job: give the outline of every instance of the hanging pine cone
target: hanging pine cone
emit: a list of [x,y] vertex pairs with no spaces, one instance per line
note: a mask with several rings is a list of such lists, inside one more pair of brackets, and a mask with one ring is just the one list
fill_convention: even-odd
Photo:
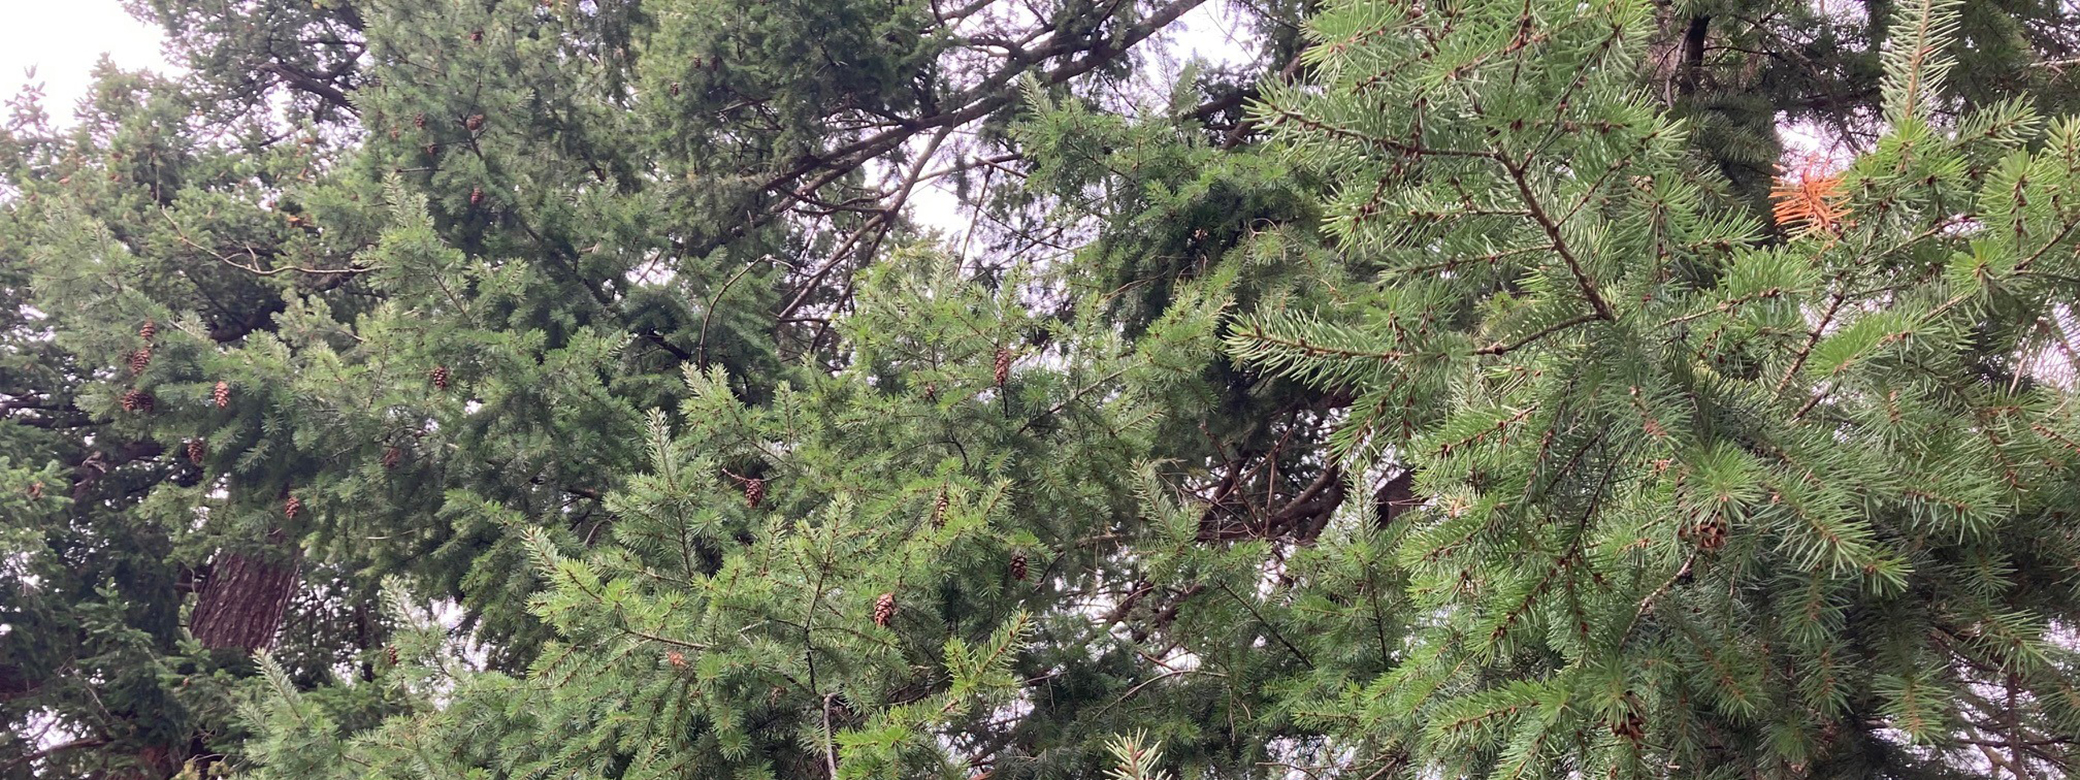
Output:
[[187,458],[193,463],[198,465],[202,464],[207,454],[207,446],[205,440],[198,438],[187,440],[185,445]]
[[897,607],[894,593],[883,593],[876,599],[872,617],[874,624],[881,627],[887,627],[892,619]]
[[469,196],[469,202],[471,206],[475,206],[480,205],[484,197],[481,187],[473,187]]
[[1610,727],[1613,735],[1634,743],[1642,742],[1644,735],[1644,719],[1635,712],[1628,711],[1623,718],[1611,723]]
[[227,381],[219,381],[215,385],[212,391],[212,399],[217,408],[226,408],[230,400],[230,387]]
[[423,129],[426,125],[426,118],[424,112],[414,114],[413,123],[416,128]]
[[1727,541],[1727,527],[1723,521],[1716,519],[1709,519],[1695,525],[1690,532],[1693,541],[1699,549],[1706,551],[1715,551],[1724,547]]
[[155,398],[148,392],[138,389],[132,389],[124,393],[120,399],[121,406],[125,411],[138,412],[151,412],[155,405]]
[[399,663],[399,654],[397,648],[393,645],[386,645],[384,648],[385,657],[390,665],[394,666]]
[[295,519],[302,509],[302,502],[295,496],[291,495],[285,500],[283,510],[286,517],[291,520]]
[[672,650],[667,653],[666,658],[667,662],[673,667],[682,669],[686,668],[688,664],[683,653],[677,650]]
[[483,30],[473,30],[468,34],[469,40],[473,43],[481,43],[484,36]]
[[931,521],[934,528],[943,528],[947,511],[950,505],[950,496],[946,489],[942,487],[934,504],[931,516]]
[[401,461],[404,452],[399,448],[393,446],[385,449],[380,461],[385,469],[394,469]]
[[421,148],[425,155],[429,156],[433,156],[437,155],[440,149],[440,145],[437,143],[427,143]]
[[31,484],[27,490],[28,497],[33,500],[42,498],[44,494],[45,484],[39,480]]
[[994,369],[994,383],[1000,387],[1004,385],[1008,379],[1013,357],[1011,350],[1007,348],[1000,348],[995,352]]
[[761,478],[748,478],[743,480],[745,497],[748,506],[754,509],[759,507],[767,493],[765,480]]
[[1028,575],[1028,558],[1023,551],[1013,553],[1009,565],[1009,573],[1014,580],[1022,582],[1026,580]]
[[130,354],[128,361],[128,365],[132,374],[135,375],[143,373],[149,365],[152,357],[152,348],[147,345]]
[[444,365],[438,365],[430,371],[429,376],[435,387],[445,391],[451,387],[453,379],[452,371]]
[[138,332],[139,337],[148,342],[156,336],[157,330],[155,321],[148,319],[143,323]]
[[681,95],[681,85],[677,82],[673,82],[669,88],[669,94],[675,97]]
[[466,129],[473,132],[481,129],[485,121],[484,114],[474,114],[469,117],[464,122]]

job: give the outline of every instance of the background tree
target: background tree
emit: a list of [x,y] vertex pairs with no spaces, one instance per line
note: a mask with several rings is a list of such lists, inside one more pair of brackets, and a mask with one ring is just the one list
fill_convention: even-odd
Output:
[[[165,3],[149,6],[196,74],[179,82],[110,71],[72,129],[24,105],[7,128],[1,481],[8,560],[0,673],[6,775],[152,777],[212,767],[272,775],[901,776],[1086,776],[1104,769],[1218,776],[1540,772],[1941,772],[1995,765],[2022,776],[2065,766],[2067,670],[2060,514],[2071,435],[2053,362],[2069,244],[2065,129],[1999,98],[2020,88],[2049,110],[2068,100],[2064,8],[1969,4],[1863,16],[1795,5],[1239,3],[1260,51],[1246,67],[1189,69],[1148,95],[1140,52],[1200,2]],[[1768,203],[1779,115],[1809,119],[1852,141],[1888,134],[1846,178],[1793,179]],[[943,246],[906,218],[919,188],[949,182],[975,225]],[[1947,56],[1973,63],[1944,89],[1923,81]],[[1862,676],[1895,659],[1919,675]]]

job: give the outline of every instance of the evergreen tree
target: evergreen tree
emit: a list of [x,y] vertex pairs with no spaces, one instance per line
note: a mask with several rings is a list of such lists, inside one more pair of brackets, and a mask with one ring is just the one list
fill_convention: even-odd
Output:
[[[1379,608],[1383,646],[1364,665],[1317,668],[1301,719],[1366,748],[1358,761],[1416,775],[1945,776],[1988,770],[2021,778],[2065,773],[2074,733],[2072,619],[2072,371],[2065,345],[2074,288],[2076,126],[2010,100],[1954,116],[1943,109],[1956,5],[1931,2],[1897,9],[1884,54],[1884,137],[1844,172],[1808,171],[1780,187],[1775,217],[1790,240],[1766,241],[1757,218],[1725,205],[1721,183],[1685,153],[1684,129],[1629,89],[1651,18],[1637,3],[1474,6],[1437,12],[1397,3],[1353,3],[1316,19],[1322,89],[1273,91],[1261,111],[1290,151],[1342,170],[1326,221],[1340,248],[1379,259],[1387,275],[1321,311],[1265,311],[1234,323],[1227,343],[1247,363],[1356,395],[1337,447],[1353,472],[1410,469],[1425,508],[1383,529],[1354,528],[1304,561],[1299,594],[1336,622]],[[1367,607],[1345,583],[1394,582],[1389,607]]]
[[[2065,5],[1978,2],[1872,6],[1867,16],[1802,3],[1509,0],[1238,3],[1261,51],[1248,67],[1186,70],[1148,95],[1138,52],[1201,2],[826,0],[614,3],[148,2],[194,74],[178,81],[108,70],[71,129],[20,101],[0,141],[0,719],[0,777],[834,777],[2051,776],[2067,772],[2080,721],[2073,707],[2072,346],[2080,135],[2064,70],[2074,26]],[[1852,165],[1775,174],[1779,117],[1816,122],[1865,147]],[[917,191],[948,180],[977,222],[955,245],[907,221]]]

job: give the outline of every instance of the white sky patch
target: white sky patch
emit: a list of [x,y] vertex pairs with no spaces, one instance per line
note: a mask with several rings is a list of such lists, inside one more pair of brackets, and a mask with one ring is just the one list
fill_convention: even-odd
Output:
[[105,55],[124,69],[172,73],[181,70],[170,63],[162,51],[163,35],[157,27],[132,17],[117,0],[0,0],[0,57],[0,98],[11,98],[37,83],[44,87],[44,105],[56,120],[68,123],[78,102],[89,93],[94,65]]

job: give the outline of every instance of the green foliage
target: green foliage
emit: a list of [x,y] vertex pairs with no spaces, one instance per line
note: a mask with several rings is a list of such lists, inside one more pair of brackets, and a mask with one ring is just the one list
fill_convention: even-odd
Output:
[[[2080,133],[2071,86],[2037,65],[2071,56],[2071,8],[1972,1],[1874,5],[1878,18],[1762,0],[1238,3],[1262,54],[1249,66],[1158,68],[1137,50],[1199,2],[238,2],[140,2],[193,71],[181,80],[107,70],[72,127],[21,100],[0,137],[0,749],[0,777],[507,778],[1030,778],[2059,776],[2075,762],[2076,444],[2072,331],[2080,257]],[[1781,116],[1858,143],[1855,159],[1771,186]],[[944,183],[974,225],[951,236],[908,222],[915,193]]]

